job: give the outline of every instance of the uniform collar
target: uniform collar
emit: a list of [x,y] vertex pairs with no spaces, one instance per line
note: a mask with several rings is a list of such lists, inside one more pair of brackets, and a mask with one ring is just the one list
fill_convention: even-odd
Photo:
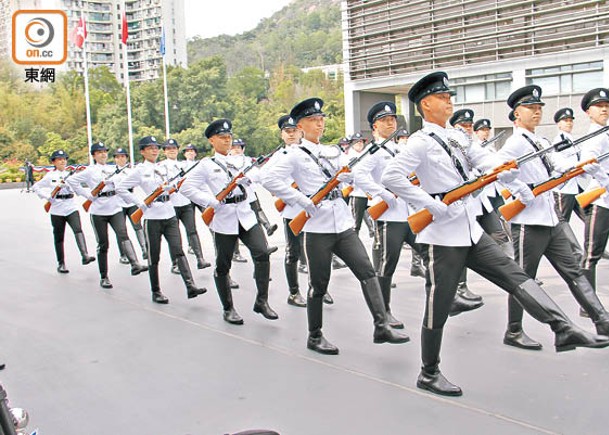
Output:
[[319,144],[314,143],[303,138],[300,145],[308,149],[309,151],[317,153],[319,150]]
[[446,128],[440,126],[434,123],[426,122],[428,121],[423,120],[423,129],[429,132],[431,132],[435,134],[445,141],[447,140],[447,135]]
[[537,141],[538,139],[536,135],[528,130],[521,127],[517,127],[515,130],[515,134],[520,135],[524,135],[533,140],[533,141]]

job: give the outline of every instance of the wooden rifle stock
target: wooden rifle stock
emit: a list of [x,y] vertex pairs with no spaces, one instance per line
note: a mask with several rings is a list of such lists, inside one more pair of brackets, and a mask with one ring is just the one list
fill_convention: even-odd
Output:
[[[384,213],[390,208],[386,201],[382,200],[374,205],[368,208],[369,215],[373,220],[377,220]],[[420,180],[415,176],[417,175],[413,173],[409,176],[409,180],[413,185],[418,186],[420,185]]]
[[[286,204],[281,198],[277,198],[274,204],[276,209],[278,212],[282,212],[284,209],[286,205]],[[290,186],[296,189],[299,187],[297,185],[294,181]]]
[[588,207],[591,203],[595,201],[608,191],[603,187],[598,187],[589,191],[585,191],[577,195],[576,194],[576,199],[580,207],[584,208]]
[[[91,192],[91,196],[96,197],[102,191],[105,186],[106,185],[104,180],[102,180]],[[88,212],[91,205],[92,205],[92,201],[88,199],[83,203],[82,207],[83,205],[84,210]]]
[[[53,190],[51,193],[50,197],[52,198],[56,198],[55,197],[61,189],[61,185],[57,185]],[[44,204],[44,208],[47,213],[49,212],[52,205],[53,204],[49,201],[48,201]]]
[[347,186],[340,190],[342,191],[341,192],[343,197],[346,198],[350,196],[354,189],[354,187],[350,185]]
[[[149,207],[150,207],[153,202],[163,193],[164,189],[164,184],[159,186],[149,195],[144,199],[144,204]],[[139,208],[135,212],[130,215],[132,222],[136,224],[140,222],[143,216],[143,209]]]
[[[228,185],[221,191],[216,195],[216,199],[221,202],[232,192],[237,185],[237,181],[244,176],[244,172],[242,171],[230,181]],[[215,214],[215,210],[211,207],[207,207],[202,213],[202,217],[205,224],[209,226],[213,219]]]
[[512,196],[510,191],[506,188],[505,188],[501,190],[501,195],[504,199],[508,199]]
[[[318,205],[330,192],[340,184],[337,178],[339,174],[350,171],[349,166],[344,166],[316,193],[311,198],[314,205]],[[310,217],[307,213],[303,210],[291,221],[289,225],[293,233],[297,236],[302,230],[304,226]]]

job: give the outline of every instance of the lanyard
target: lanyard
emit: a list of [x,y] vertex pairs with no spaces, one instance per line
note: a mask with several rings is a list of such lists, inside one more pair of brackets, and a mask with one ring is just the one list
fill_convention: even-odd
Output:
[[[230,181],[234,178],[234,177],[227,167],[213,157],[212,156],[211,161],[212,161],[222,169],[227,175]],[[238,186],[239,188],[243,194],[245,194],[245,190],[243,186],[239,185]],[[230,197],[234,196],[234,190],[227,196]]]
[[448,145],[438,136],[435,133],[431,132],[427,134],[439,143],[449,156],[453,164],[457,170],[464,181],[468,181],[468,177],[464,169],[462,164],[458,158],[451,151]]
[[299,149],[300,149],[306,153],[319,167],[325,176],[330,180],[333,176],[328,169],[324,167],[317,157],[312,154],[311,151],[306,148],[307,147],[300,146]]
[[[539,157],[541,158],[543,164],[546,169],[549,176],[551,176],[551,175],[553,171],[553,167],[551,163],[548,159],[546,155],[545,154]],[[525,134],[523,132],[522,136],[532,145],[535,150],[536,151],[540,151],[542,148],[540,144],[536,141],[534,141]]]

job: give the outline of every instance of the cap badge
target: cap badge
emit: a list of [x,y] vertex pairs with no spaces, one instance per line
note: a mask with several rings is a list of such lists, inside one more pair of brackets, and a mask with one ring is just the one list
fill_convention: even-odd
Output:
[[483,121],[483,125],[486,126],[488,125],[488,122],[487,121]]
[[294,124],[294,121],[292,117],[291,116],[288,120],[288,123],[293,124]]
[[443,83],[445,87],[449,87],[448,80],[445,76],[443,79]]
[[570,110],[566,110],[565,113],[567,116],[571,116],[571,111]]
[[58,153],[59,155],[63,155],[65,153],[63,151],[59,151]]
[[538,98],[539,98],[539,91],[537,89],[533,89],[532,93],[533,97]]
[[385,105],[384,107],[384,111],[387,112],[392,112],[391,107],[389,105]]
[[156,138],[153,136],[151,136],[150,140],[154,142],[156,142]]
[[599,93],[600,97],[606,98],[607,97],[607,93],[603,90],[602,89]]
[[318,101],[315,101],[314,106],[316,110],[320,110],[321,108],[321,107]]
[[470,118],[472,117],[472,113],[470,112],[465,112],[465,116],[466,118]]
[[224,122],[223,124],[223,128],[225,129],[229,129],[229,126],[227,122]]

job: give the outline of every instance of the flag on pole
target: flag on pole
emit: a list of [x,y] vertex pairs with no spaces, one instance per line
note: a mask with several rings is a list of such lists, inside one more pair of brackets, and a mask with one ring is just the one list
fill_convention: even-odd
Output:
[[164,27],[162,27],[162,33],[160,43],[160,52],[162,56],[165,56],[166,50],[166,43]]
[[71,35],[71,40],[78,48],[82,48],[87,35],[85,17],[81,16],[76,27],[72,30]]
[[125,44],[126,44],[128,37],[128,27],[127,22],[126,13],[123,13],[122,20],[122,43]]

